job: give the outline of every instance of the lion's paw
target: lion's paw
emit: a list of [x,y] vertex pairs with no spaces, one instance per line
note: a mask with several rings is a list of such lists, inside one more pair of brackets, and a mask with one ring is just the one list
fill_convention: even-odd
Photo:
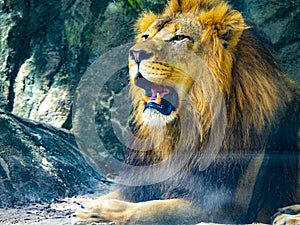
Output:
[[104,224],[125,224],[128,222],[129,218],[133,211],[132,209],[134,204],[128,202],[117,200],[105,200],[100,202],[92,201],[85,206],[78,210],[72,218],[72,225],[81,225]]
[[300,225],[300,205],[293,205],[291,206],[286,207],[279,209],[278,208],[278,212],[273,216],[273,225]]

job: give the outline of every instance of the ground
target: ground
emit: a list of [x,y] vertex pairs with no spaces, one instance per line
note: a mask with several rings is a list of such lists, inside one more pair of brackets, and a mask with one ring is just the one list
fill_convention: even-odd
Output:
[[90,195],[80,196],[70,198],[60,199],[56,199],[51,203],[39,203],[31,204],[25,207],[16,208],[12,209],[0,209],[0,224],[3,225],[65,225],[71,225],[71,217],[74,213],[80,206],[82,203],[95,197],[96,196]]
[[[82,203],[90,199],[95,198],[95,196],[91,195],[87,195],[85,196],[79,196],[70,198],[62,199],[57,199],[52,203],[44,203],[42,204],[38,203],[32,204],[28,206],[20,208],[10,209],[0,209],[0,224],[3,225],[71,225],[71,217],[74,212],[79,208]],[[215,224],[201,223],[197,225],[217,225]],[[111,223],[108,225],[112,225],[115,223]],[[265,225],[263,224],[255,224],[258,225]],[[104,225],[100,223],[99,223],[98,225]]]
[[75,198],[70,198],[59,200],[57,199],[55,203],[32,204],[28,206],[20,208],[10,209],[0,209],[0,225],[12,225],[14,224],[19,225],[23,225],[27,224],[32,225],[71,225],[71,216],[75,211],[77,207],[80,207],[79,203],[88,197],[73,197]]

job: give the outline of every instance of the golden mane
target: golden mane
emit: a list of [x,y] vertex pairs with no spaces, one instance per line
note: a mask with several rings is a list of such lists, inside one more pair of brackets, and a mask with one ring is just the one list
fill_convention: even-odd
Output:
[[[230,5],[221,0],[197,0],[185,1],[171,0],[161,15],[156,15],[151,12],[144,13],[135,25],[140,34],[136,37],[138,41],[143,33],[145,33],[152,23],[159,20],[166,21],[170,20],[184,13],[189,13],[197,15],[204,31],[200,40],[197,40],[200,44],[206,46],[206,54],[204,58],[224,94],[227,103],[228,121],[228,130],[236,130],[236,126],[240,126],[239,137],[233,137],[242,141],[244,146],[248,145],[251,141],[249,136],[251,132],[259,133],[269,131],[273,123],[277,120],[279,115],[285,110],[285,102],[289,102],[293,94],[291,90],[296,90],[295,84],[289,81],[287,77],[282,72],[276,62],[271,52],[266,49],[248,30],[249,27],[245,24],[242,15],[237,11],[232,9]],[[201,89],[194,88],[190,94],[193,96],[202,96]],[[204,106],[204,102],[195,102],[195,105]],[[200,133],[207,133],[209,129],[207,126],[206,131],[200,131]],[[202,99],[194,97],[195,101],[203,101]],[[288,87],[281,84],[288,82]],[[189,137],[190,140],[196,137]],[[145,128],[141,133],[145,132]]]

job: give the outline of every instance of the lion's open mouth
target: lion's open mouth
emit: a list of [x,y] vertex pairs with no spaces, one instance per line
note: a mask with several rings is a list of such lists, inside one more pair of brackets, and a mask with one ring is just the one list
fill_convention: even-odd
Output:
[[175,111],[178,106],[178,95],[174,88],[167,86],[159,85],[151,82],[145,78],[140,74],[139,75],[136,80],[136,85],[144,89],[145,91],[145,95],[144,99],[145,103],[145,107],[144,110],[151,108],[156,110],[164,115],[169,115],[174,111]]

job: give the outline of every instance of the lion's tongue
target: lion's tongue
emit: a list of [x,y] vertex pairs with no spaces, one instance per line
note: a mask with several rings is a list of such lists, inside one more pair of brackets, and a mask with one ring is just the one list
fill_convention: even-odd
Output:
[[152,85],[151,90],[152,96],[151,94],[150,101],[156,101],[159,105],[160,103],[160,98],[162,98],[166,95],[170,93],[170,90],[167,88],[162,86],[156,85]]
[[172,93],[171,89],[164,86],[153,84],[151,87],[151,96],[144,96],[145,105],[145,109],[146,109],[150,108],[155,109],[159,112],[165,115],[170,115],[172,111],[175,111],[175,107],[174,106],[168,99],[168,97],[170,97]]

